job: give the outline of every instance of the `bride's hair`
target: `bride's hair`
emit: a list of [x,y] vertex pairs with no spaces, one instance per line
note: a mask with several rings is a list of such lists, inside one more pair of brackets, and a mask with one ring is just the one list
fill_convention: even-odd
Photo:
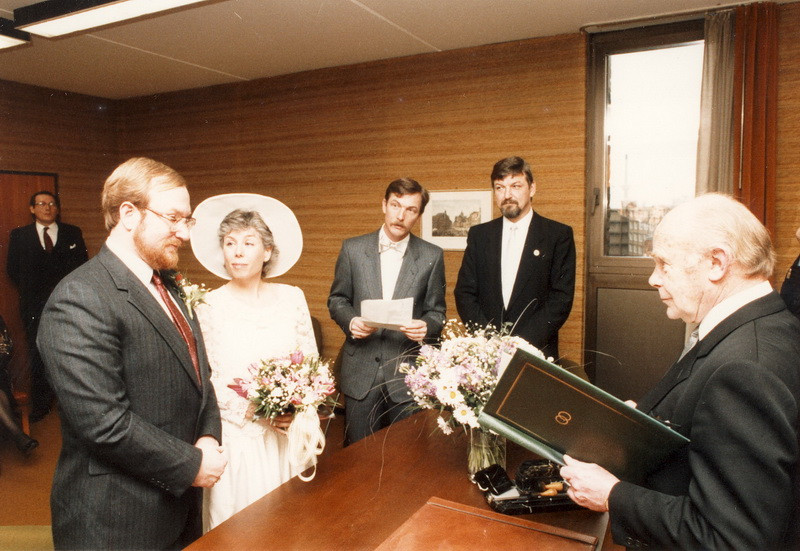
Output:
[[251,228],[255,230],[261,238],[263,245],[266,250],[271,250],[271,255],[269,260],[263,264],[261,274],[262,278],[265,278],[278,257],[279,253],[274,241],[273,234],[261,216],[257,211],[247,211],[240,209],[236,209],[228,214],[222,221],[219,228],[218,235],[221,246],[225,237],[235,231],[245,230]]

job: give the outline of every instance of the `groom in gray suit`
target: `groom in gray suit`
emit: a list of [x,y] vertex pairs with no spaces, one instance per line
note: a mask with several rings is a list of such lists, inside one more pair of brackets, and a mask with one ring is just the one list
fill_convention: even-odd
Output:
[[[402,374],[398,370],[399,363],[413,359],[423,341],[438,339],[445,320],[445,275],[442,249],[417,237],[410,233],[429,200],[428,192],[415,180],[404,178],[389,183],[382,204],[385,224],[375,232],[345,240],[336,264],[335,275],[328,301],[329,313],[346,335],[341,358],[341,388],[345,395],[345,428],[346,444],[350,444],[411,414],[413,405]],[[413,320],[397,330],[371,328],[361,316],[361,302],[366,299],[400,299],[413,297]]]
[[150,159],[133,158],[119,166],[106,180],[101,199],[109,236],[99,254],[64,278],[49,298],[42,317],[37,342],[60,407],[63,443],[51,490],[52,529],[55,549],[157,549],[182,548],[201,535],[201,488],[215,485],[227,462],[220,446],[221,430],[219,410],[209,378],[209,367],[199,327],[167,277],[177,265],[179,247],[188,240],[193,221],[185,180],[171,168]]

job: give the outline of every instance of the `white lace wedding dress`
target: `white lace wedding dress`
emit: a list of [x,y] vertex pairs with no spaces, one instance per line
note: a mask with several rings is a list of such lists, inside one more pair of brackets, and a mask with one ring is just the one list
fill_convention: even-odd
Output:
[[205,302],[196,309],[200,323],[212,371],[211,376],[221,412],[223,443],[229,454],[227,469],[213,488],[205,490],[203,511],[204,529],[209,530],[298,473],[290,467],[287,455],[287,437],[276,432],[262,420],[254,421],[246,417],[249,402],[227,387],[237,378],[247,378],[249,365],[263,359],[286,356],[298,349],[307,355],[317,353],[311,320],[303,292],[297,287],[269,282],[257,301],[246,301],[236,298],[225,285],[207,294]]

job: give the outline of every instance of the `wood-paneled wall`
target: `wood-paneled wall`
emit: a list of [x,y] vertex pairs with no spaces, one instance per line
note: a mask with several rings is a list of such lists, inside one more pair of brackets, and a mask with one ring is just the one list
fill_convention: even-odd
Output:
[[[102,221],[98,214],[100,210],[99,191],[106,175],[118,163],[116,137],[111,103],[106,100],[0,81],[0,170],[26,172],[57,173],[62,209],[62,220],[82,226],[91,255],[96,252],[105,234]],[[2,312],[15,346],[15,352],[9,369],[17,388],[26,388],[28,383],[26,340],[16,307],[10,306]],[[0,235],[0,277],[4,289],[15,289],[5,270],[10,228]],[[0,207],[6,211],[13,209],[7,202],[14,201],[16,207],[26,208],[29,196],[0,188]],[[7,297],[6,304],[16,303],[17,297],[15,292],[13,297]]]
[[[61,213],[63,221],[80,225],[84,232],[91,255],[97,251],[105,235],[100,210],[100,192],[104,178],[120,162],[112,101],[19,84],[0,80],[0,169],[12,171],[46,172],[57,173],[61,200]],[[0,255],[4,277],[7,240],[7,236],[0,241]],[[0,189],[0,206],[6,200]]]
[[[584,244],[585,53],[583,36],[574,34],[328,69],[245,83],[115,102],[0,81],[0,168],[7,170],[58,172],[65,220],[82,226],[92,255],[97,251],[105,235],[99,210],[99,193],[103,180],[118,162],[133,155],[148,155],[168,163],[187,176],[194,203],[219,192],[250,191],[274,195],[295,210],[304,229],[305,247],[302,259],[282,280],[304,288],[312,313],[323,322],[326,355],[334,355],[343,336],[328,318],[325,303],[339,246],[343,238],[373,230],[381,223],[380,201],[386,185],[397,176],[412,176],[432,190],[488,189],[488,173],[495,160],[515,153],[532,162],[539,188],[534,204],[539,212],[574,226],[578,252],[578,287],[573,312],[561,334],[565,355],[578,361],[582,359]],[[793,235],[800,222],[800,3],[780,5],[777,227],[775,238],[781,274],[800,249]],[[190,278],[215,286],[221,282],[206,273],[186,250],[181,262]],[[461,254],[446,252],[449,316],[455,316],[452,294]]]
[[800,246],[795,238],[795,232],[800,226],[800,4],[793,3],[779,6],[779,27],[778,110],[776,194],[776,230],[773,239],[778,252],[778,262],[774,279],[779,288],[786,271],[800,252]]
[[[583,37],[576,34],[328,69],[247,83],[131,100],[120,103],[121,151],[160,159],[187,176],[194,203],[219,192],[258,192],[276,197],[294,209],[303,228],[305,243],[301,261],[281,280],[298,285],[305,291],[312,314],[322,320],[326,355],[334,356],[344,336],[328,317],[326,302],[340,245],[345,238],[375,230],[382,223],[381,202],[387,183],[400,176],[414,177],[430,190],[490,189],[489,174],[496,160],[517,153],[532,162],[538,186],[534,207],[543,214],[574,226],[579,259],[583,257],[584,213],[585,74]],[[581,360],[583,303],[580,283],[573,314],[562,332],[563,351],[570,359]],[[456,317],[452,293],[463,253],[454,251],[445,253],[449,317]],[[181,259],[189,277],[215,286],[220,284],[186,255]]]

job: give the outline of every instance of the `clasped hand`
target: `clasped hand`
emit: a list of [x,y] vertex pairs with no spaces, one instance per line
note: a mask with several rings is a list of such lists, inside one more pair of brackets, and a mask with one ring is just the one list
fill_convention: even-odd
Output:
[[216,439],[208,435],[199,438],[195,445],[202,453],[201,465],[192,485],[198,487],[204,487],[209,488],[215,485],[221,476],[225,469],[228,461],[225,452],[225,448],[218,443]]

